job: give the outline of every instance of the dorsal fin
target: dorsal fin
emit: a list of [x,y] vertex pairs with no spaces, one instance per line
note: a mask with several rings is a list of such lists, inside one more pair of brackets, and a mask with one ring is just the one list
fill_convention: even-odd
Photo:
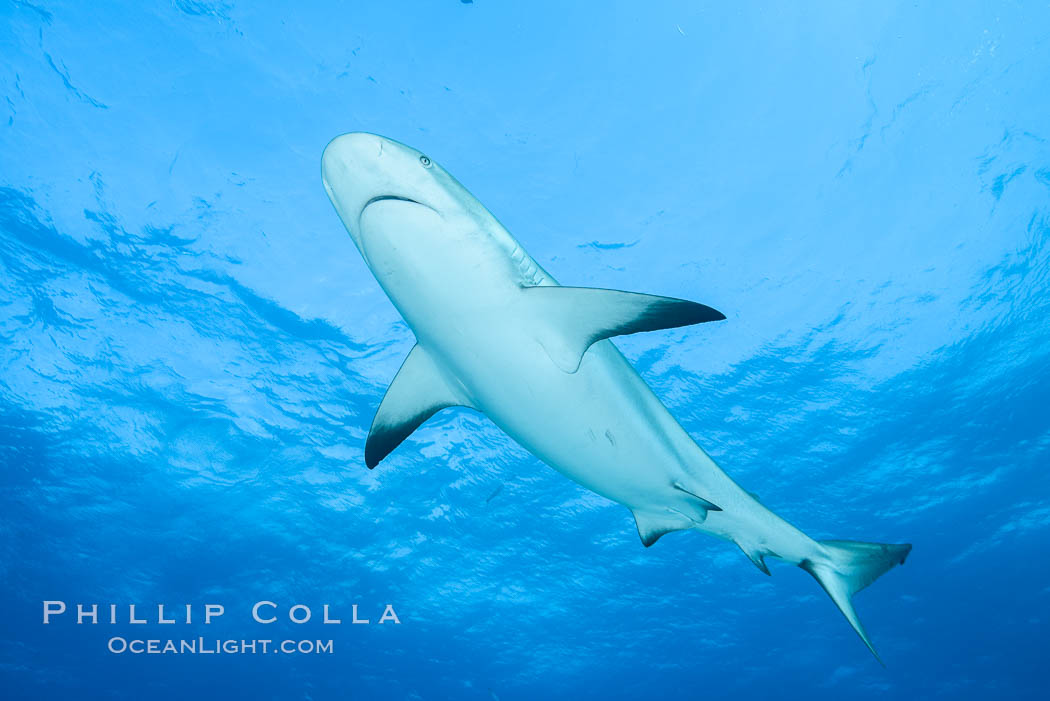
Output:
[[551,286],[525,287],[526,308],[538,332],[538,339],[554,363],[565,372],[576,373],[586,350],[596,341],[616,336],[676,327],[725,319],[724,315],[708,306],[680,299],[606,289]]
[[365,461],[368,468],[372,469],[423,423],[441,409],[456,406],[472,407],[471,403],[459,388],[452,385],[446,380],[423,347],[417,343],[410,352],[386,392],[374,418],[365,446]]

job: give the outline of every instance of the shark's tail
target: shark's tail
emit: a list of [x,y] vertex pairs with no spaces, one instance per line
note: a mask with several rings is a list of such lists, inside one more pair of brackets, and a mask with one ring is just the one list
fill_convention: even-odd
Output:
[[875,657],[882,663],[853,608],[852,595],[863,589],[896,565],[903,564],[912,547],[911,544],[885,544],[838,540],[819,541],[828,557],[803,560],[799,566],[811,574],[828,594]]

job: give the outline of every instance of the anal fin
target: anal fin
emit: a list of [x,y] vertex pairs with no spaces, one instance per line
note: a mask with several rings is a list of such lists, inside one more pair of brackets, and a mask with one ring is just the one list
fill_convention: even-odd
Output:
[[745,543],[739,541],[735,541],[742,551],[757,568],[767,575],[772,575],[764,559],[768,555],[774,554],[763,548],[750,546]]

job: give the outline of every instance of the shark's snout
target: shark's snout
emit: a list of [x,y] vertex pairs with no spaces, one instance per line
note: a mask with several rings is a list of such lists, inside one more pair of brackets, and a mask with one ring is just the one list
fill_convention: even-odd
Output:
[[325,179],[349,165],[358,164],[382,157],[385,139],[376,135],[362,132],[356,132],[341,135],[331,140],[324,150],[322,157],[322,172]]
[[356,185],[355,181],[363,180],[362,175],[374,173],[377,169],[377,162],[382,156],[384,148],[384,138],[365,133],[348,133],[335,138],[326,147],[322,155],[322,178],[329,193],[338,192],[341,187]]
[[321,162],[322,180],[327,194],[350,232],[356,238],[356,224],[362,211],[384,186],[388,178],[384,161],[384,153],[387,149],[387,140],[376,135],[358,132],[341,135],[332,140],[323,151]]
[[416,207],[437,214],[434,204],[434,174],[439,171],[428,157],[400,143],[374,134],[355,132],[336,137],[326,147],[322,155],[321,170],[325,190],[354,242],[370,264],[383,248],[389,246],[390,238],[414,232],[421,227],[430,230],[434,228],[432,220],[423,225]]
[[394,199],[416,202],[420,199],[412,192],[419,185],[418,174],[432,166],[428,158],[395,141],[370,133],[356,132],[342,135],[332,140],[322,154],[322,179],[327,192],[348,227],[359,219],[364,209],[374,202],[386,199]]

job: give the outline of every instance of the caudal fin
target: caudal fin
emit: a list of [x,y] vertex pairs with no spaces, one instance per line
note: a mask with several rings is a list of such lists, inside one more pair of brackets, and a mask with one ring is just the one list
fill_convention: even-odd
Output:
[[805,560],[799,565],[814,577],[832,599],[877,660],[882,663],[859,619],[852,604],[852,595],[863,589],[896,565],[903,564],[912,547],[911,544],[885,544],[838,540],[819,541],[827,554],[827,558]]

